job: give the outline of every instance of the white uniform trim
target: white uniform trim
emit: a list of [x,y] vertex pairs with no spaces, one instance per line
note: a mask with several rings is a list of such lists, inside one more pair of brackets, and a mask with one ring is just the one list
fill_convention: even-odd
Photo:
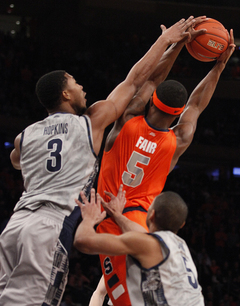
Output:
[[130,298],[133,306],[150,306],[154,305],[173,306],[204,306],[204,301],[200,286],[197,280],[197,271],[186,243],[180,237],[169,231],[160,231],[150,234],[154,236],[158,239],[163,251],[164,260],[157,265],[149,269],[143,268],[135,259],[130,256],[127,256],[127,284]]

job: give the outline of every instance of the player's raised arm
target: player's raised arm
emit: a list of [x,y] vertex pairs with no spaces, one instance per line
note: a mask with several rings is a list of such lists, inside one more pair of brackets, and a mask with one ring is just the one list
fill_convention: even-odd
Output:
[[214,66],[206,76],[197,86],[193,91],[189,98],[185,108],[178,121],[177,125],[173,127],[174,132],[177,137],[177,148],[174,155],[171,166],[172,170],[178,159],[188,147],[191,143],[196,129],[198,119],[200,115],[209,103],[215,90],[221,74],[225,67],[228,61],[235,49],[233,31],[231,28],[230,33],[230,42],[228,47],[226,51],[218,58],[216,63]]
[[86,114],[91,118],[92,124],[94,142],[98,140],[100,135],[106,127],[120,117],[123,112],[135,94],[142,86],[152,73],[167,47],[173,43],[180,41],[184,36],[189,36],[189,32],[185,31],[194,23],[193,15],[186,20],[182,19],[169,28],[165,30],[149,50],[132,68],[124,81],[117,86],[105,100],[94,103],[91,107],[89,107]]
[[[187,30],[190,34],[190,37],[186,36],[176,43],[174,43],[165,51],[153,72],[148,79],[136,94],[131,101],[127,107],[123,114],[115,123],[114,128],[116,131],[120,131],[123,125],[129,120],[133,117],[144,114],[145,107],[151,96],[156,88],[165,80],[169,73],[175,61],[186,42],[189,42],[197,36],[202,34],[207,31],[204,29],[198,30],[194,30],[194,26],[208,19],[206,16],[202,16],[195,18],[195,23],[190,26]],[[164,25],[160,25],[163,32],[166,31],[166,27]]]

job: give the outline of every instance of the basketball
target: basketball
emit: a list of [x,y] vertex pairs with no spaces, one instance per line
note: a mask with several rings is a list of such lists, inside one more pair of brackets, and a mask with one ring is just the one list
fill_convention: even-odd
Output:
[[205,62],[210,62],[215,60],[227,49],[229,42],[229,33],[222,24],[218,21],[211,18],[198,24],[194,28],[195,30],[206,29],[207,31],[203,34],[198,36],[192,41],[186,44],[186,47],[191,56],[200,61]]

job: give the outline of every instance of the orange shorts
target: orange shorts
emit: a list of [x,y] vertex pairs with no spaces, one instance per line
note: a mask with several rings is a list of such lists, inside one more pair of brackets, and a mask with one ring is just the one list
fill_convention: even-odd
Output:
[[[126,256],[113,256],[103,255],[99,254],[101,264],[102,272],[104,276],[106,288],[109,296],[114,306],[131,306],[131,304],[127,289],[126,278]],[[97,230],[98,233],[111,233],[117,235],[123,234],[118,225],[114,222],[112,218],[107,218],[98,225]],[[143,226],[148,231],[146,223],[147,212],[143,211],[134,210],[123,213],[127,218]]]

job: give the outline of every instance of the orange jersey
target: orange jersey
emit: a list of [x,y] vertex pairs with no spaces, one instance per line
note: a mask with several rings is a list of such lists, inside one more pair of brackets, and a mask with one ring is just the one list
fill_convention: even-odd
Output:
[[123,188],[126,192],[126,196],[127,202],[125,207],[132,207],[141,206],[147,210],[155,197],[163,190],[170,167],[171,161],[176,148],[176,137],[174,133],[171,129],[165,130],[159,130],[150,126],[147,122],[144,116],[137,116],[126,122],[116,139],[110,151],[104,152],[101,165],[98,182],[98,192],[106,201],[110,201],[103,192],[108,191],[116,195],[120,184],[123,184]]
[[[110,200],[105,196],[104,191],[109,191],[115,195],[117,194],[120,184],[123,184],[126,195],[127,202],[123,213],[129,219],[141,225],[147,229],[146,222],[147,211],[153,200],[162,190],[165,184],[170,167],[172,158],[176,148],[176,136],[172,130],[159,130],[151,127],[143,116],[138,116],[126,122],[109,152],[104,152],[98,180],[98,192],[106,201]],[[126,281],[126,256],[114,256],[100,255],[100,260],[106,287],[108,294],[112,301],[114,306],[130,306],[131,304],[128,293]],[[97,233],[111,233],[117,235],[122,234],[121,230],[112,218],[107,218],[100,223],[97,228]]]

